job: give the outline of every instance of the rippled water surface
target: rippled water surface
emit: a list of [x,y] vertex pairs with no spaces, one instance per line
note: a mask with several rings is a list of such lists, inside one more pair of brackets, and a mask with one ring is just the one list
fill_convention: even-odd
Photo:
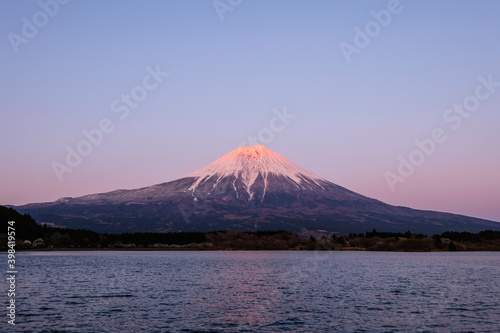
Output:
[[16,332],[338,332],[500,332],[500,253],[393,253],[371,252],[256,252],[39,252],[21,253],[17,259],[18,271]]

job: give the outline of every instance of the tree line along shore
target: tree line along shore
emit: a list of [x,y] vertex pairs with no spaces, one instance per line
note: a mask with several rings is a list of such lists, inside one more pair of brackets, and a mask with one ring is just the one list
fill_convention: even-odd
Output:
[[136,233],[104,234],[88,230],[56,228],[38,224],[28,215],[22,215],[13,209],[0,206],[0,221],[3,227],[0,233],[0,250],[6,251],[8,240],[7,233],[8,221],[15,221],[16,250],[153,250],[327,250],[420,252],[449,251],[500,251],[500,231],[487,230],[478,233],[460,232],[447,232],[430,236],[409,231],[402,233],[368,231],[364,233],[344,235],[325,235],[304,237],[298,234],[282,230],[243,232],[225,230],[209,232]]

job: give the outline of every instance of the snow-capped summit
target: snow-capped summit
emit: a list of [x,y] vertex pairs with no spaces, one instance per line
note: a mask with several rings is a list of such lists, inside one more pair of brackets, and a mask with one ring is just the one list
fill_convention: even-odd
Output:
[[206,188],[205,184],[210,183],[212,190],[220,184],[227,185],[225,184],[230,183],[236,193],[240,192],[236,185],[243,186],[243,187],[248,196],[248,200],[252,200],[257,195],[263,200],[272,179],[276,180],[280,178],[284,180],[287,188],[291,187],[297,189],[307,189],[313,184],[323,188],[321,184],[325,180],[304,169],[288,160],[279,154],[272,151],[261,145],[237,148],[205,167],[185,177],[195,177],[194,183],[189,188],[194,197],[201,187]]

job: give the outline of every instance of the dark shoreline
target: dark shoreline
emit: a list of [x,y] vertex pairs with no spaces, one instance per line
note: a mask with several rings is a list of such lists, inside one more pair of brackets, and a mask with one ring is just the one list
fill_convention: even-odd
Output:
[[29,215],[21,215],[13,209],[0,206],[0,216],[3,221],[5,231],[10,230],[10,234],[0,232],[0,249],[5,250],[14,249],[18,251],[262,251],[373,251],[396,252],[486,251],[491,252],[500,251],[500,231],[487,230],[476,233],[450,231],[430,236],[411,232],[368,231],[364,233],[341,235],[331,232],[310,230],[307,235],[295,233],[284,230],[234,231],[227,230],[203,232],[174,232],[166,233],[144,232],[133,232],[117,234],[104,234],[89,230],[55,228],[37,224]]
[[[328,250],[320,249],[288,249],[280,250],[258,249],[259,250],[251,249],[207,249],[185,248],[168,249],[166,248],[56,248],[52,249],[44,248],[42,249],[22,249],[16,250],[17,253],[32,252],[111,252],[270,252],[287,252],[291,251],[306,252],[312,252],[316,251],[327,252],[363,252],[412,253],[434,253],[457,252],[463,253],[484,252],[500,252],[500,250],[481,250],[459,251],[434,250],[426,251],[412,251],[368,250],[363,248],[357,249],[332,249]],[[1,249],[0,254],[7,254],[7,249]]]

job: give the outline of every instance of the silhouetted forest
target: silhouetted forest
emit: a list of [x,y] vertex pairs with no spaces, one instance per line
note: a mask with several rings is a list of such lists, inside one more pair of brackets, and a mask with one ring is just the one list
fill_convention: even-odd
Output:
[[45,249],[139,249],[192,250],[357,250],[380,251],[403,251],[407,252],[424,251],[500,251],[500,231],[487,230],[476,234],[467,232],[445,232],[439,235],[428,236],[423,234],[415,234],[410,231],[404,233],[378,232],[374,230],[364,233],[344,235],[319,235],[306,237],[283,230],[247,232],[228,231],[200,232],[144,233],[102,234],[89,230],[56,228],[38,224],[30,215],[22,215],[11,208],[0,206],[0,249],[7,250],[7,221],[14,221],[16,245],[16,250]]

